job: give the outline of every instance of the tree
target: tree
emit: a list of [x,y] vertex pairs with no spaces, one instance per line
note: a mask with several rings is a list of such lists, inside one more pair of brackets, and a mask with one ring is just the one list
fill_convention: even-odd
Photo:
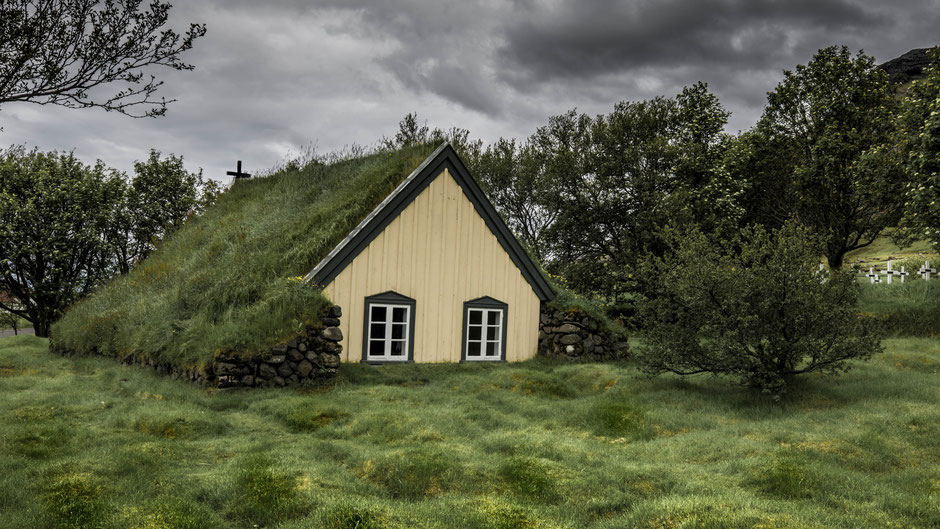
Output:
[[93,266],[107,246],[102,234],[111,220],[114,204],[120,199],[125,183],[120,174],[106,169],[100,162],[93,166],[86,166],[69,153],[26,151],[21,148],[13,148],[0,154],[0,290],[5,290],[20,306],[0,301],[0,308],[32,322],[37,336],[48,336],[49,327],[71,302],[87,294],[103,279],[104,271]]
[[430,131],[427,125],[418,125],[417,113],[408,113],[399,123],[399,129],[393,141],[395,146],[399,147],[416,145],[428,141]]
[[858,317],[856,305],[858,289],[853,273],[821,274],[818,268],[822,239],[792,220],[773,233],[760,226],[746,228],[735,240],[717,241],[696,230],[684,235],[670,235],[670,250],[663,258],[649,256],[642,266],[642,277],[649,278],[644,298],[638,305],[647,347],[638,357],[644,370],[653,375],[669,372],[684,375],[703,373],[736,376],[741,383],[779,396],[797,375],[813,372],[836,373],[849,369],[849,359],[866,359],[881,350],[879,335],[873,321]]
[[[892,141],[896,101],[886,73],[875,66],[873,58],[860,52],[854,58],[845,46],[821,49],[806,66],[799,65],[794,72],[786,71],[784,80],[768,96],[768,103],[756,130],[775,151],[775,163],[785,164],[783,168],[776,166],[773,172],[786,178],[786,203],[790,216],[825,235],[824,252],[831,268],[840,268],[847,252],[871,244],[887,227],[894,226],[899,220],[903,205],[904,178],[900,166],[900,153]],[[774,181],[763,176],[756,177],[758,182]],[[763,193],[763,188],[757,186],[752,192]]]
[[112,262],[116,273],[126,274],[134,264],[146,257],[154,249],[156,244],[182,225],[191,215],[200,213],[214,201],[219,192],[218,182],[203,179],[201,170],[197,173],[188,173],[183,164],[183,158],[171,154],[163,160],[159,151],[151,150],[147,161],[134,163],[135,175],[126,187],[107,229],[105,237],[109,244],[105,252],[106,260]]
[[698,225],[710,233],[731,222],[736,228],[738,186],[720,167],[725,140],[721,131],[729,115],[703,83],[697,83],[674,98],[659,97],[647,101],[618,103],[611,114],[592,119],[572,113],[552,119],[549,126],[538,131],[533,141],[545,157],[551,178],[558,181],[559,215],[551,230],[557,250],[553,269],[566,277],[578,292],[615,300],[628,297],[636,284],[634,274],[638,257],[648,250],[660,255],[664,248],[659,232],[670,223],[686,226]]
[[[9,328],[14,331],[14,335],[18,335],[18,328],[20,321],[20,317],[12,313],[2,309],[0,309],[0,329],[5,329]],[[15,299],[10,297],[4,292],[0,290],[0,302],[14,308],[18,308],[18,305]]]
[[[191,48],[195,40],[205,35],[206,27],[202,24],[191,24],[183,36],[165,27],[171,4],[154,1],[145,9],[141,9],[142,0],[0,0],[0,103],[27,102],[43,105],[50,104],[74,108],[97,107],[136,117],[165,115],[168,100],[155,98],[162,82],[146,72],[157,66],[190,71],[194,66],[180,61],[180,55]],[[103,91],[110,85],[119,85],[110,93]]]
[[14,314],[1,309],[0,310],[0,329],[13,329],[14,335],[18,335],[18,327],[20,319],[17,315]]
[[528,143],[519,145],[516,141],[501,138],[475,156],[469,156],[468,164],[472,173],[478,180],[495,208],[501,213],[512,230],[541,263],[548,258],[551,251],[546,238],[559,213],[556,203],[557,183],[535,145]]
[[46,336],[51,325],[72,302],[90,293],[101,283],[116,274],[126,272],[153,249],[157,243],[211,203],[218,193],[218,183],[203,180],[200,173],[186,173],[181,157],[169,156],[163,160],[158,151],[151,151],[148,161],[135,163],[135,177],[128,182],[123,174],[106,168],[100,161],[93,166],[86,166],[69,153],[27,151],[19,146],[0,153],[0,290],[9,293],[7,301],[0,297],[0,308],[32,322],[38,336]]
[[925,70],[926,78],[913,82],[902,101],[898,120],[900,124],[897,142],[902,152],[909,153],[904,165],[910,179],[906,192],[906,209],[901,224],[904,239],[908,242],[917,238],[925,238],[932,241],[935,249],[940,251],[940,46],[931,52],[931,65]]

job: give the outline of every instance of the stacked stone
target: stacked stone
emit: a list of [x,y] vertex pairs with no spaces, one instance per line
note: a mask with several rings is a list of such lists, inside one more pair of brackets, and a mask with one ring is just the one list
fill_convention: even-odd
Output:
[[599,362],[615,360],[626,357],[629,351],[629,344],[625,341],[607,335],[603,330],[603,325],[582,311],[575,309],[564,311],[557,311],[543,308],[540,318],[539,347],[539,354],[547,356],[585,362]]
[[339,326],[342,313],[340,306],[333,306],[323,320],[325,327],[321,330],[309,326],[305,334],[286,343],[274,346],[266,357],[256,360],[247,361],[228,358],[217,358],[210,370],[215,377],[209,379],[208,383],[221,388],[232,387],[256,387],[298,385],[312,385],[324,382],[334,376],[339,366],[342,347],[339,343],[343,337]]
[[[199,384],[213,386],[220,388],[284,386],[293,385],[313,385],[325,382],[335,375],[340,364],[342,332],[339,328],[342,312],[340,306],[332,306],[322,321],[324,327],[307,327],[305,334],[286,343],[274,346],[266,356],[260,359],[247,360],[231,356],[220,356],[203,369],[183,369],[173,365],[156,363],[153,359],[140,357],[126,357],[123,362],[129,364],[133,363],[151,367],[159,374],[190,380]],[[50,350],[66,356],[71,356],[71,352],[51,344]]]

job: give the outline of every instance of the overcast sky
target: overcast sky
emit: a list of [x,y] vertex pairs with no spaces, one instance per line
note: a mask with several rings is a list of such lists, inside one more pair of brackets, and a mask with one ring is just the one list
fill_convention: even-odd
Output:
[[399,120],[410,111],[433,127],[462,127],[488,142],[501,137],[526,137],[551,116],[573,108],[591,114],[610,112],[617,101],[675,95],[685,85],[704,80],[731,112],[730,133],[752,127],[761,112],[767,94],[781,79],[783,70],[807,63],[817,49],[835,44],[863,50],[881,63],[914,48],[940,45],[940,0],[463,0],[454,2],[423,0],[267,0],[201,0],[176,3],[170,25],[183,31],[189,21],[206,23],[209,31],[183,58],[197,67],[193,72],[157,71],[166,82],[160,94],[176,100],[162,119],[136,119],[95,109],[75,110],[19,103],[0,107],[0,145],[24,144],[46,150],[73,150],[87,163],[97,159],[129,173],[134,160],[146,158],[149,148],[184,156],[187,167],[224,182],[238,158],[249,173],[269,167],[311,144],[324,153],[351,144],[372,145],[384,135],[394,135]]

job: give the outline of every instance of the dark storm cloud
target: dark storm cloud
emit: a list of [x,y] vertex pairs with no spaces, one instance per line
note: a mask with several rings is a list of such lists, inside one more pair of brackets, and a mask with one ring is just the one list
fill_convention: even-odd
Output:
[[227,180],[225,173],[240,158],[251,173],[271,166],[313,143],[322,153],[354,143],[369,145],[394,132],[401,117],[415,110],[431,127],[463,127],[488,142],[501,137],[526,137],[550,117],[575,107],[588,114],[609,113],[617,101],[676,95],[685,85],[704,80],[732,113],[730,131],[749,128],[759,116],[768,92],[780,81],[782,71],[807,62],[818,48],[838,43],[864,50],[882,62],[914,48],[940,44],[940,0],[793,0],[648,0],[624,2],[592,0],[466,0],[454,3],[425,0],[268,0],[204,0],[175,3],[172,24],[179,31],[189,22],[206,22],[209,31],[184,58],[197,67],[193,72],[157,71],[163,96],[174,100],[165,119],[135,120],[111,113],[11,104],[0,107],[0,145],[23,143],[43,149],[73,150],[87,163],[97,159],[127,172],[151,148],[184,156],[189,169],[204,168],[207,176]]
[[518,24],[507,28],[504,45],[499,53],[509,67],[504,70],[503,78],[520,87],[527,85],[570,76],[586,77],[650,66],[657,66],[667,69],[683,66],[697,67],[732,63],[737,69],[763,68],[806,48],[801,38],[808,33],[828,33],[832,35],[869,31],[886,25],[886,21],[864,7],[845,0],[806,0],[790,1],[758,0],[650,1],[610,3],[602,0],[566,1],[552,9],[535,10]]

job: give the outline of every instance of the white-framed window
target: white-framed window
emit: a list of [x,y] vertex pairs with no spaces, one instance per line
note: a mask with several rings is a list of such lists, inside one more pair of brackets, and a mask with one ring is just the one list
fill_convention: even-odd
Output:
[[363,341],[363,362],[400,362],[413,360],[414,322],[414,300],[391,291],[367,297],[365,301],[365,309]]
[[463,361],[496,361],[505,360],[506,340],[506,318],[508,306],[504,303],[489,297],[484,297],[469,301],[464,304]]

